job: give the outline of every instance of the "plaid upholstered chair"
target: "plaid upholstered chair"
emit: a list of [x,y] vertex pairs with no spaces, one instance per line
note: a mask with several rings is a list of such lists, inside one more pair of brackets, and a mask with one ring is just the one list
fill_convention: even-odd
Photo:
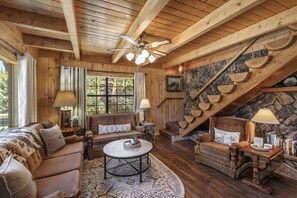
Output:
[[[242,153],[238,151],[240,148],[248,145],[253,142],[255,130],[255,124],[248,120],[239,118],[229,117],[210,117],[209,134],[198,134],[196,137],[196,144],[195,149],[196,157],[196,161],[216,169],[224,173],[233,178],[237,178],[241,172],[252,165],[249,159],[244,157]],[[231,145],[221,144],[214,141],[215,133],[215,128],[226,131],[231,132],[240,132],[239,142]]]

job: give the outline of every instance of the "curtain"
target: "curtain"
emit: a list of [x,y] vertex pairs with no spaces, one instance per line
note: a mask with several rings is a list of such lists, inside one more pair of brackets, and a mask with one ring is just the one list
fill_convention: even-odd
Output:
[[23,126],[33,122],[37,122],[37,95],[36,72],[36,59],[33,58],[30,54],[26,53],[22,56],[18,56],[18,124],[19,126]]
[[135,72],[134,79],[134,112],[138,112],[140,111],[139,107],[142,99],[146,98],[146,90],[145,77],[145,73],[143,72]]
[[84,129],[85,125],[86,107],[86,85],[87,73],[87,69],[74,67],[68,67],[63,66],[61,67],[60,84],[60,90],[63,91],[73,91],[74,94],[77,100],[77,105],[73,108],[72,109],[72,115],[77,115],[79,118],[79,123]]

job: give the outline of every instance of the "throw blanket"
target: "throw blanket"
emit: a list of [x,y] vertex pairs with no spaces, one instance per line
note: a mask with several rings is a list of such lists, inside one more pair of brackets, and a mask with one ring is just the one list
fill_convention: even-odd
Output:
[[26,162],[26,159],[31,156],[34,152],[42,146],[42,143],[36,131],[31,129],[31,128],[24,127],[7,132],[0,133],[0,160],[1,164],[9,155],[11,155],[17,160],[22,163]]

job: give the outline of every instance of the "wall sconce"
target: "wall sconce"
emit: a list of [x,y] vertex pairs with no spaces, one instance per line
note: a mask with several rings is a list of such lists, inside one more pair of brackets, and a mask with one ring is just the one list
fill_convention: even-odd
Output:
[[183,74],[184,73],[184,69],[183,65],[180,64],[178,67],[178,74]]

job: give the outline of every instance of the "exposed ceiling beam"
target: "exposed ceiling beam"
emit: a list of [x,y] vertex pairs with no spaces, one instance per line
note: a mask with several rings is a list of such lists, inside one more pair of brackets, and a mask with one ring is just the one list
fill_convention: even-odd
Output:
[[38,48],[45,49],[54,50],[56,51],[71,52],[73,53],[73,49],[70,41],[68,41],[56,39],[44,37],[36,36],[25,34],[23,34],[23,41],[24,45]]
[[173,38],[171,44],[162,46],[158,50],[168,53],[176,49],[198,37],[204,34],[234,18],[246,11],[256,6],[265,1],[266,0],[248,0],[250,1],[242,0],[230,0],[197,22]]
[[14,25],[19,27],[23,27],[36,30],[58,34],[63,36],[68,35],[68,31],[67,29],[65,20],[58,18],[53,17],[35,13],[16,9],[3,6],[0,6],[0,21],[14,24]]
[[[145,4],[132,24],[126,33],[126,34],[135,39],[137,39],[140,35],[147,27],[151,22],[158,14],[168,2],[170,0],[147,0]],[[121,51],[114,52],[112,56],[112,63],[116,63],[122,56],[125,52],[125,50],[121,50]],[[119,48],[125,48],[130,46],[130,44],[123,40],[122,40],[118,46],[116,47]]]
[[174,59],[163,64],[162,65],[163,68],[168,68],[194,59],[200,57],[222,50],[230,47],[240,43],[262,35],[276,30],[287,26],[297,22],[297,6],[296,6],[289,9],[271,17],[241,30],[225,37],[207,45],[196,50],[192,51]]
[[80,49],[78,37],[76,19],[75,14],[74,1],[72,0],[61,0],[61,2],[64,14],[66,21],[67,27],[69,32],[70,38],[75,56],[76,60],[80,60]]

